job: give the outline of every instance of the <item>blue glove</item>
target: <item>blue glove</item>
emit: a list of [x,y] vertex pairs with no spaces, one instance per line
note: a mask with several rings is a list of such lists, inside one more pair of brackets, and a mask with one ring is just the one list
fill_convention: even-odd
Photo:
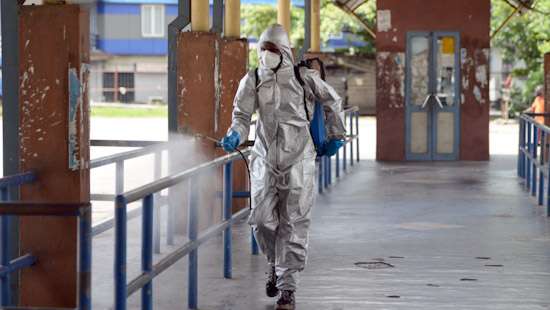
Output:
[[231,130],[221,141],[220,143],[223,148],[226,152],[231,152],[235,151],[240,142],[240,135],[238,132]]
[[344,140],[340,139],[332,139],[325,145],[324,150],[324,155],[327,156],[332,156],[336,154],[340,147],[341,148],[344,144]]

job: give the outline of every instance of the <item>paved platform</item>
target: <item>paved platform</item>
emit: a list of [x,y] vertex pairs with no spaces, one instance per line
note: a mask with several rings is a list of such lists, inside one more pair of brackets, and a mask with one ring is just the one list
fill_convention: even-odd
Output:
[[[535,206],[535,201],[527,195],[516,177],[514,156],[498,155],[489,162],[381,163],[363,161],[318,199],[314,210],[309,262],[297,293],[297,310],[324,309],[423,309],[550,309],[550,223],[543,208]],[[205,244],[199,251],[200,310],[243,310],[272,309],[275,300],[265,297],[263,290],[266,266],[262,256],[250,256],[248,226],[241,222],[234,230],[234,280],[224,280],[222,276],[222,257],[221,236]],[[106,233],[94,239],[94,279],[93,292],[95,309],[109,309],[112,303],[112,234]],[[155,309],[186,309],[186,258],[159,277],[154,283]],[[139,219],[129,225],[134,236],[129,243],[129,277],[137,275],[139,266]],[[369,269],[362,262],[386,262],[394,267],[374,265],[389,268]],[[139,292],[129,299],[131,309],[139,309]],[[170,249],[163,246],[163,254]]]

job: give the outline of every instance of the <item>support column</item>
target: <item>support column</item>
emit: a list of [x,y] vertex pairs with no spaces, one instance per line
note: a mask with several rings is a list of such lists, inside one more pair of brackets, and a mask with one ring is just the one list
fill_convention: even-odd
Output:
[[[231,39],[225,38],[220,40],[220,70],[221,92],[219,129],[216,133],[216,137],[223,137],[231,124],[234,98],[239,85],[239,81],[244,77],[247,72],[248,41],[245,39]],[[248,176],[245,164],[241,161],[237,161],[233,166],[233,190],[236,192],[249,190]],[[232,205],[234,213],[244,208],[248,207],[248,199],[233,199]],[[222,155],[224,153],[221,149],[218,155]]]
[[311,0],[311,41],[310,52],[316,53],[320,51],[321,46],[320,37],[320,0]]
[[277,20],[279,24],[281,24],[290,36],[291,24],[291,15],[290,11],[291,5],[291,1],[289,0],[278,0],[277,10],[278,10]]
[[228,38],[240,38],[240,25],[241,21],[240,14],[241,5],[240,4],[240,0],[225,0],[225,23],[224,36]]
[[194,31],[202,31],[204,32],[209,31],[210,27],[209,26],[209,22],[210,18],[209,13],[210,10],[209,1],[201,0],[191,0],[191,29]]
[[[38,181],[21,189],[21,200],[57,203],[89,202],[89,123],[87,89],[87,71],[84,65],[89,62],[89,15],[77,5],[57,5],[53,6],[25,6],[20,8],[20,61],[19,73],[21,84],[19,89],[20,101],[20,171],[35,170],[38,176]],[[31,253],[39,258],[37,265],[21,272],[19,306],[26,307],[73,308],[77,306],[78,264],[78,227],[76,218],[20,217],[20,254]]]
[[[221,85],[219,75],[219,35],[215,33],[194,31],[180,33],[178,39],[178,105],[177,112],[179,137],[171,137],[178,147],[174,151],[178,156],[174,160],[175,167],[179,171],[213,159],[217,156],[218,150],[213,141],[201,137],[219,138],[220,125],[219,121],[220,107]],[[221,206],[222,200],[219,194],[222,188],[221,174],[218,168],[210,174],[202,174],[194,178],[192,182],[200,182],[198,195],[201,205],[199,212],[200,221],[199,226],[202,228],[211,225],[221,217]],[[186,204],[185,191],[175,197],[178,210],[178,231],[183,234],[186,221],[186,212],[182,212]]]

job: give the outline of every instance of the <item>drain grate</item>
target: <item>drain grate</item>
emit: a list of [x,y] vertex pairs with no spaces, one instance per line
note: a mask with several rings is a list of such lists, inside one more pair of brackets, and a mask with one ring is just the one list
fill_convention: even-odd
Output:
[[391,264],[381,261],[372,261],[370,262],[357,262],[356,261],[355,266],[366,269],[372,270],[381,269],[394,268],[395,266]]

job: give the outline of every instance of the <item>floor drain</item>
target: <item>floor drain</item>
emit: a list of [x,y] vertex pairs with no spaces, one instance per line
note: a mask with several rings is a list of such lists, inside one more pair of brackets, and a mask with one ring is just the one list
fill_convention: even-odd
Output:
[[432,287],[440,287],[440,285],[434,284],[429,283],[428,285],[427,283],[427,286]]
[[371,270],[378,269],[394,268],[394,265],[380,261],[373,261],[371,262],[357,262],[354,264],[358,267]]
[[484,266],[489,267],[503,267],[503,265],[501,264],[487,264]]
[[403,259],[406,257],[400,256],[389,256],[389,258],[394,259]]
[[387,298],[400,298],[400,296],[398,295],[388,295]]
[[460,281],[477,281],[477,279],[473,278],[464,278],[460,279]]
[[476,259],[483,260],[489,260],[492,258],[490,257],[484,257],[480,256],[482,257],[476,257]]

